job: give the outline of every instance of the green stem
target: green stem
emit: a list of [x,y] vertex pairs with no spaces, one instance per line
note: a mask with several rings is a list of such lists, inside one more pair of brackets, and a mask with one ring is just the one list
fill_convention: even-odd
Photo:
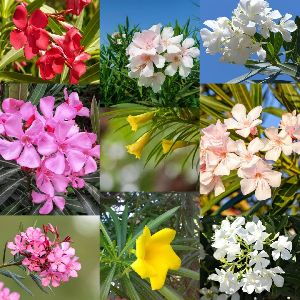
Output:
[[14,263],[9,263],[0,265],[0,269],[3,268],[9,267],[12,266],[16,266],[21,265],[22,262],[12,262]]

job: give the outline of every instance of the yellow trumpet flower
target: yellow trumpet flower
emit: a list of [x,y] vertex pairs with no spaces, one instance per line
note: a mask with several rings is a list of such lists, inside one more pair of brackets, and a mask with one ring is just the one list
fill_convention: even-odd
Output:
[[126,146],[128,153],[135,155],[136,158],[139,159],[141,158],[141,155],[144,148],[147,143],[149,142],[151,135],[149,132],[147,132],[139,138],[135,143]]
[[140,124],[143,124],[153,119],[155,112],[148,112],[138,115],[134,116],[130,115],[127,117],[127,120],[131,127],[132,131],[136,132]]
[[165,228],[152,235],[149,228],[145,226],[142,234],[136,241],[136,255],[137,259],[131,265],[132,268],[142,279],[149,278],[150,280],[152,290],[157,290],[163,287],[165,282],[168,270],[178,270],[181,265],[181,260],[174,251],[170,245],[176,235],[176,231],[169,228]]
[[192,144],[189,142],[183,141],[179,141],[173,142],[175,141],[163,139],[162,142],[163,153],[165,154],[172,150],[172,151],[176,149],[186,147]]

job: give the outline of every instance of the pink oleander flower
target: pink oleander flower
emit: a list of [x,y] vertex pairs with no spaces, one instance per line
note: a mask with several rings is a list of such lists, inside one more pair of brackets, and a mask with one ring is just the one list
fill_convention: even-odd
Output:
[[181,49],[180,43],[181,43],[183,39],[183,35],[182,34],[180,35],[174,36],[174,29],[171,27],[164,27],[161,33],[160,44],[159,52],[163,52],[166,51],[171,54],[174,53],[178,53],[182,50]]
[[293,150],[293,142],[291,136],[286,132],[284,130],[278,131],[278,128],[272,127],[265,129],[265,134],[267,138],[262,140],[265,143],[265,147],[261,150],[266,151],[265,159],[268,160],[277,161],[281,154],[281,152],[288,156],[292,154]]
[[249,136],[250,134],[254,135],[258,133],[257,132],[256,126],[257,126],[263,122],[257,118],[259,118],[262,111],[262,107],[258,106],[253,109],[247,114],[245,106],[242,104],[236,104],[232,109],[231,113],[233,118],[225,119],[224,122],[228,129],[235,129],[236,133],[245,138]]
[[88,117],[90,116],[90,112],[88,108],[84,107],[82,102],[80,101],[78,93],[74,92],[73,92],[69,95],[68,96],[67,88],[64,89],[65,100],[67,104],[71,107],[76,110],[78,116],[83,116]]
[[24,167],[32,168],[36,168],[40,166],[40,156],[37,151],[35,147],[38,141],[39,136],[43,131],[43,125],[41,121],[37,120],[33,121],[29,128],[23,131],[23,126],[21,117],[17,115],[8,118],[4,124],[6,135],[9,137],[15,138],[18,140],[12,142],[5,140],[0,139],[0,153],[5,160],[16,160],[18,164]]
[[32,191],[32,202],[36,204],[39,204],[44,203],[42,207],[40,208],[39,213],[42,214],[48,214],[53,210],[54,206],[54,203],[62,212],[65,206],[65,200],[63,197],[59,196],[51,196],[48,194],[36,193],[38,192]]
[[240,168],[238,171],[238,176],[243,179],[240,181],[241,186],[241,190],[244,195],[247,195],[254,191],[256,196],[257,200],[265,200],[271,198],[271,187],[279,187],[281,182],[281,178],[282,174],[280,172],[272,170],[271,166],[262,160],[259,160],[258,162],[247,168]]
[[91,0],[67,0],[67,11],[68,9],[69,13],[74,14],[78,16],[80,15],[82,11],[87,5],[91,3]]
[[49,44],[49,36],[48,32],[44,29],[48,23],[48,17],[42,11],[38,9],[33,12],[28,20],[28,13],[26,7],[22,4],[17,6],[13,16],[13,22],[17,28],[11,32],[10,37],[10,41],[12,45],[15,49],[19,49],[24,48],[24,52],[26,59],[31,59],[38,54],[40,50],[46,50]]
[[10,293],[10,289],[9,289],[5,287],[4,288],[4,283],[2,282],[0,282],[0,300],[19,300],[20,298],[20,294],[15,292]]
[[[70,241],[70,237],[66,237],[63,241],[60,241],[58,230],[50,224],[43,226],[43,229],[31,227],[27,228],[25,232],[22,232],[15,237],[14,242],[10,242],[6,245],[13,255],[19,254],[23,257],[22,264],[25,267],[31,272],[41,277],[42,283],[45,287],[51,285],[54,287],[58,287],[62,282],[66,282],[73,278],[78,276],[77,272],[81,269],[81,265],[78,261],[78,257],[75,254],[75,249],[71,247]],[[48,236],[49,232],[54,235],[54,239],[51,241]]]
[[262,158],[258,157],[260,156],[254,155],[263,149],[265,145],[264,144],[257,136],[256,138],[251,141],[248,145],[248,147],[246,147],[246,145],[244,141],[240,140],[236,141],[237,150],[236,152],[237,154],[240,158],[240,167],[242,168],[246,168],[256,163]]

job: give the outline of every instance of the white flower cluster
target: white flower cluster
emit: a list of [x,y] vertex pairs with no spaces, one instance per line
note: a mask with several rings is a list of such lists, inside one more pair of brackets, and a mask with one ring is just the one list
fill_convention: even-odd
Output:
[[[268,268],[272,260],[277,261],[280,257],[284,260],[289,260],[293,257],[291,253],[292,247],[292,242],[285,236],[277,234],[273,237],[266,232],[266,228],[259,219],[247,223],[244,217],[237,217],[232,223],[227,219],[223,220],[220,227],[215,225],[215,232],[213,238],[214,241],[212,245],[215,249],[214,256],[222,264],[220,269],[215,269],[216,273],[209,276],[208,279],[219,282],[220,286],[219,291],[229,295],[233,295],[241,288],[243,292],[250,294],[255,293],[261,293],[264,291],[270,291],[273,282],[277,287],[282,287],[285,279],[280,275],[285,273],[280,266]],[[272,257],[267,253],[271,253]]]
[[[225,119],[223,125],[219,119],[216,124],[211,125],[203,129],[200,144],[200,194],[208,194],[214,189],[216,197],[225,191],[221,177],[229,175],[232,170],[237,170],[237,174],[241,179],[241,191],[245,196],[255,191],[255,197],[259,200],[265,200],[271,198],[271,187],[279,187],[281,183],[281,172],[272,170],[272,165],[267,161],[272,161],[276,162],[280,157],[282,153],[288,156],[293,153],[300,154],[300,114],[297,115],[296,112],[283,114],[279,128],[271,127],[264,130],[265,137],[254,137],[258,132],[256,127],[263,122],[259,118],[262,111],[262,106],[255,107],[247,114],[245,106],[241,104],[236,104],[231,111],[233,118]],[[234,130],[236,134],[246,139],[234,140],[230,138],[230,132],[227,130]],[[249,136],[254,136],[248,144]],[[266,152],[264,155],[260,152]]]
[[183,41],[183,34],[174,36],[174,31],[172,27],[165,27],[162,29],[162,24],[156,24],[149,29],[141,32],[136,32],[131,43],[127,49],[127,54],[129,57],[129,63],[127,67],[130,69],[129,76],[132,78],[137,78],[139,86],[151,87],[155,93],[161,90],[161,87],[165,80],[166,76],[174,76],[178,71],[180,76],[185,78],[189,75],[194,64],[194,59],[200,55],[200,50],[196,47],[194,47],[196,41],[192,38],[187,38]]
[[256,32],[266,39],[270,38],[270,32],[276,33],[281,32],[283,39],[289,43],[292,39],[291,32],[297,31],[297,27],[290,14],[286,14],[283,18],[278,10],[273,10],[269,7],[269,3],[264,0],[240,0],[237,8],[233,11],[233,15],[231,20],[226,17],[221,17],[216,20],[208,20],[203,23],[213,31],[206,28],[201,29],[200,33],[203,41],[203,45],[206,49],[206,53],[213,54],[219,53],[222,55],[221,60],[232,63],[245,64],[252,54],[257,54],[260,60],[265,60],[266,56],[266,51],[262,48],[263,44],[255,39]]
[[111,36],[112,40],[115,44],[120,45],[122,44],[122,40],[125,39],[126,39],[126,34],[123,33],[122,35],[120,32],[114,32]]
[[236,300],[240,300],[240,297],[238,293],[236,293],[232,295],[228,295],[223,293],[219,294],[219,290],[217,287],[213,286],[209,289],[205,288],[200,289],[200,294],[202,295],[200,298],[200,300]]

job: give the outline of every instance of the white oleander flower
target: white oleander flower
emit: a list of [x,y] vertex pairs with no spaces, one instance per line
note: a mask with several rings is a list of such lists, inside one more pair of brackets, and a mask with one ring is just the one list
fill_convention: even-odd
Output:
[[286,42],[290,42],[292,41],[292,37],[291,32],[293,32],[297,30],[297,26],[295,22],[293,20],[289,20],[293,17],[292,16],[291,14],[286,14],[280,21],[280,23],[278,27],[277,26],[278,31],[282,34],[283,38]]
[[216,281],[220,283],[220,289],[219,287],[220,292],[223,292],[227,294],[232,295],[238,291],[240,289],[241,285],[238,280],[238,274],[232,272],[228,270],[224,270],[222,269],[220,270],[216,268],[215,270],[217,274],[212,274],[207,278],[210,280]]
[[151,87],[154,92],[156,93],[161,90],[161,86],[162,86],[164,82],[166,77],[165,76],[162,72],[155,72],[157,73],[153,73],[153,75],[149,77],[142,77],[144,76],[139,77],[138,84],[140,86]]
[[178,53],[181,51],[181,47],[180,43],[181,43],[183,39],[183,35],[182,34],[180,35],[174,36],[174,29],[171,27],[166,27],[162,29],[160,41],[160,46],[158,51],[161,53],[162,52],[167,51],[167,53]]
[[279,236],[278,240],[272,243],[270,246],[276,250],[271,251],[273,252],[272,253],[273,258],[275,261],[279,259],[280,256],[283,260],[289,260],[292,256],[293,255],[289,252],[292,250],[292,242],[290,241],[288,241],[288,237],[284,236]]
[[253,248],[256,250],[262,250],[264,241],[271,235],[266,232],[266,228],[259,219],[257,222],[247,222],[245,226],[245,228],[247,231],[248,232],[245,238],[248,244],[254,244]]
[[254,270],[260,269],[264,269],[265,268],[270,264],[269,255],[263,250],[259,252],[259,251],[256,250],[251,253],[251,258],[249,262],[249,266],[253,266],[254,264]]

